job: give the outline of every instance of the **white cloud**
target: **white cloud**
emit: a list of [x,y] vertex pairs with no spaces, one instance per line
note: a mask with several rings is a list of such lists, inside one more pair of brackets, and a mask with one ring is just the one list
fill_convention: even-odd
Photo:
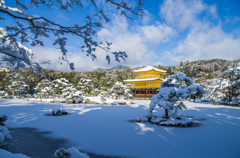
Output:
[[[153,18],[152,14],[148,13],[145,17],[145,22],[142,22],[143,26],[132,22],[129,24],[126,17],[122,16],[113,15],[111,22],[106,24],[97,34],[99,39],[104,42],[106,41],[114,43],[111,46],[111,51],[124,51],[127,53],[128,57],[126,62],[122,60],[120,63],[116,62],[114,56],[110,54],[111,58],[111,63],[109,66],[105,58],[107,54],[105,51],[98,48],[95,53],[97,57],[97,61],[92,61],[90,57],[86,57],[86,53],[82,52],[77,52],[71,53],[73,54],[68,53],[68,58],[69,62],[73,62],[75,66],[75,71],[86,71],[101,67],[102,68],[109,68],[120,64],[134,67],[137,66],[152,64],[153,59],[159,58],[157,56],[151,49],[152,45],[156,46],[160,43],[163,43],[169,40],[169,37],[172,36],[174,31],[168,26],[159,22],[153,22],[155,24],[147,25]],[[66,62],[59,66],[56,60],[56,55],[58,58],[61,54],[59,50],[52,48],[34,48],[35,56],[36,59],[44,59],[44,57],[47,57],[51,64],[44,66],[45,68],[58,70],[65,71],[70,71],[69,67]],[[75,52],[77,50],[71,49]]]
[[158,23],[156,24],[158,25],[148,25],[140,27],[141,29],[142,34],[143,32],[143,36],[142,38],[147,41],[151,43],[156,44],[163,42],[167,42],[168,41],[170,36],[174,35],[174,32],[172,28],[164,24]]
[[[201,0],[190,1],[176,0],[165,0],[159,13],[165,20],[165,22],[153,21],[154,17],[148,12],[146,12],[145,20],[140,24],[133,23],[129,23],[126,17],[113,15],[112,21],[104,26],[97,34],[102,41],[114,42],[111,46],[111,51],[124,51],[128,54],[127,62],[121,61],[121,63],[115,62],[114,56],[111,55],[111,64],[107,65],[106,57],[107,53],[103,50],[99,49],[96,52],[97,60],[93,61],[83,52],[75,52],[68,55],[69,62],[74,62],[76,71],[86,71],[101,67],[102,68],[109,68],[120,64],[134,67],[137,66],[160,64],[179,64],[180,61],[219,58],[232,60],[240,58],[240,53],[237,52],[240,50],[240,34],[238,30],[235,30],[235,32],[229,33],[224,32],[222,28],[220,19],[218,19],[214,22],[210,20],[214,18],[218,18],[217,10],[217,6],[204,4]],[[36,58],[41,59],[47,57],[51,61],[51,65],[47,65],[47,68],[65,71],[70,71],[68,64],[59,65],[56,61],[56,56],[60,56],[60,51],[56,49],[44,48],[46,49],[34,48],[34,52],[37,52]]]
[[186,38],[180,38],[177,44],[177,46],[166,52],[164,54],[163,60],[168,61],[172,64],[178,64],[180,61],[205,59],[209,59],[218,58],[230,60],[239,59],[240,57],[240,53],[237,52],[240,50],[240,36],[233,32],[229,33],[224,32],[221,26],[221,22],[219,18],[217,21],[213,21],[210,19],[218,18],[217,7],[216,5],[209,5],[205,4],[200,0],[192,1],[174,0],[166,0],[161,7],[160,14],[165,20],[168,25],[172,26],[176,25],[177,29],[181,31],[188,29],[185,33]]
[[217,9],[217,7],[215,3],[214,5],[212,5],[208,6],[208,7],[207,11],[209,15],[215,18],[218,18]]
[[[56,70],[63,71],[70,71],[70,67],[69,67],[68,63],[63,61],[61,65],[58,61],[58,58],[61,57],[61,53],[59,49],[53,48],[35,47],[32,48],[34,56],[33,57],[33,61],[37,62],[43,60],[49,60],[50,62],[49,64],[45,64],[41,66],[44,68]],[[68,53],[68,58],[69,62],[73,62],[75,66],[75,70],[78,71],[89,71],[97,67],[97,61],[92,61],[91,58],[87,57],[85,53],[81,52],[77,53],[73,53],[75,54]]]
[[144,10],[144,13],[142,17],[142,22],[145,26],[146,25],[153,21],[154,19],[154,15],[149,12],[148,10]]
[[[206,5],[201,2],[203,1],[199,0],[190,1],[176,0],[165,0],[163,4],[160,8],[160,13],[159,11],[160,16],[162,16],[166,22],[172,26],[176,26],[181,30],[183,30],[194,24],[196,24],[198,18],[196,17],[205,10],[207,9]],[[213,9],[210,10],[213,12]]]
[[[108,41],[113,43],[111,46],[111,50],[118,51],[124,51],[127,53],[128,57],[126,62],[122,62],[122,64],[133,65],[138,65],[140,61],[141,63],[148,60],[149,58],[147,54],[147,49],[144,43],[140,34],[136,32],[132,32],[129,30],[127,20],[123,17],[115,17],[115,18],[112,25],[109,25],[104,28],[100,31],[98,32],[98,36],[104,41]],[[112,60],[111,62],[114,66],[114,59],[112,55]],[[97,52],[99,55],[100,53],[98,53],[99,50]]]
[[[169,57],[174,63],[179,62],[182,60],[187,61],[185,60],[190,60],[190,61],[194,60],[205,59],[211,59],[218,58],[222,59],[231,60],[239,59],[240,57],[240,52],[239,54],[240,46],[240,37],[236,38],[235,38],[230,34],[224,33],[220,26],[216,26],[216,27],[198,31],[191,31],[188,35],[186,39],[182,42],[175,48],[174,47],[173,52]],[[171,56],[175,56],[179,57],[177,61],[176,58],[171,59]]]
[[111,49],[115,51],[126,51],[126,52],[128,56],[127,61],[122,63],[131,66],[147,65],[152,62],[153,59],[156,58],[156,54],[152,52],[150,48],[149,43],[156,45],[165,42],[170,38],[168,37],[173,35],[173,30],[169,27],[165,25],[158,22],[156,22],[156,25],[147,25],[141,26],[137,25],[129,26],[129,25],[125,17],[123,17],[115,16],[114,20],[113,20],[112,24],[108,25],[100,31],[98,32],[98,36],[104,41],[109,41],[113,42]]

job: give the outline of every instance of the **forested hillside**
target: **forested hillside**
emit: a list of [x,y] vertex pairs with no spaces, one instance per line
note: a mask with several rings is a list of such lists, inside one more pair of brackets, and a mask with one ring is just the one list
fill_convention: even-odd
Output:
[[[119,66],[114,69],[106,69],[84,72],[63,72],[51,70],[43,70],[41,73],[33,74],[31,69],[26,68],[21,71],[14,70],[14,68],[8,67],[2,67],[0,70],[0,84],[1,96],[33,97],[35,96],[47,97],[65,94],[66,91],[79,91],[84,95],[91,95],[96,96],[111,91],[117,85],[124,85],[123,80],[128,79],[132,79],[136,77],[136,74],[132,73],[132,70],[140,68],[141,67],[133,68]],[[239,89],[240,85],[239,78],[239,74],[235,74],[233,78],[229,71],[230,69],[235,67],[240,60],[230,61],[218,59],[211,60],[201,60],[190,62],[188,61],[179,63],[179,65],[173,66],[165,66],[159,65],[154,67],[165,70],[168,72],[165,78],[177,72],[182,72],[186,74],[186,76],[193,78],[194,82],[201,85],[205,88],[206,92],[204,96],[206,101],[222,102],[223,104],[230,103],[231,98],[236,98],[240,95]],[[125,92],[118,93],[121,97]],[[116,96],[116,89],[114,93]]]
[[181,72],[185,73],[187,76],[192,77],[203,77],[207,79],[219,78],[223,77],[224,73],[226,73],[227,72],[229,68],[234,67],[240,62],[240,59],[232,61],[225,60],[221,59],[214,59],[210,60],[199,60],[190,62],[188,61],[184,62],[180,62],[179,65],[173,66],[166,66],[158,65],[157,68],[167,70],[168,73],[172,73]]

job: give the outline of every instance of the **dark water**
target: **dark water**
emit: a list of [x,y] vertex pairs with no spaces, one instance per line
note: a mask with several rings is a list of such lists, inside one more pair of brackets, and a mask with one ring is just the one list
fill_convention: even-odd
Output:
[[[0,147],[4,149],[13,153],[21,153],[32,158],[53,158],[53,155],[56,150],[62,147],[68,148],[73,146],[67,141],[67,140],[59,138],[55,138],[51,137],[50,132],[44,132],[39,130],[35,128],[8,128],[12,137],[12,140],[11,140],[4,145]],[[91,158],[121,158],[117,156],[102,155],[99,155],[94,153],[83,151],[84,152],[88,154]]]

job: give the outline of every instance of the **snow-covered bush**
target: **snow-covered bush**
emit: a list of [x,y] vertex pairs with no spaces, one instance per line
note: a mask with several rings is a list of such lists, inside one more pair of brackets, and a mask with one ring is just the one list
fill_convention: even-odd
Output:
[[0,98],[8,98],[8,93],[5,91],[0,91]]
[[129,91],[129,90],[126,85],[125,85],[121,82],[115,82],[114,86],[111,88],[110,92],[110,96],[112,96],[112,98],[120,98],[124,96],[127,96]]
[[93,89],[93,85],[92,80],[83,78],[78,82],[77,88],[76,86],[77,90],[78,90],[82,91],[85,96],[87,96],[89,93],[90,95],[90,93]]
[[64,115],[68,114],[67,110],[66,110],[62,108],[55,108],[53,109],[52,110],[52,116],[57,116]]
[[59,158],[89,158],[89,156],[85,153],[80,152],[77,148],[73,147],[67,149],[65,148],[61,148],[55,151],[54,156],[54,157]]
[[102,92],[106,92],[102,90],[100,90],[97,88],[96,88],[91,91],[91,95],[96,96],[101,95]]
[[64,78],[59,78],[61,79],[57,79],[53,81],[52,80],[53,87],[53,91],[54,89],[55,94],[59,96],[62,95],[63,92],[67,92],[68,91],[68,87],[72,87],[72,85],[71,83],[70,85],[68,80]]
[[[151,99],[151,101],[148,114],[148,120],[151,122],[162,125],[190,125],[193,123],[189,119],[183,116],[179,116],[178,113],[178,109],[182,110],[187,108],[183,102],[182,101],[182,100],[190,98],[192,99],[201,98],[203,95],[205,91],[202,87],[203,86],[195,85],[190,77],[186,77],[185,74],[181,73],[177,73],[162,82],[158,93],[154,95]],[[161,107],[159,108],[164,108],[165,112],[165,116],[159,118],[153,117],[152,113],[153,109],[157,106]]]
[[23,81],[15,81],[11,82],[12,84],[8,86],[9,90],[9,92],[10,90],[12,94],[18,98],[24,98],[25,95],[29,93],[30,89],[28,84],[27,84]]
[[40,81],[37,86],[34,88],[37,93],[37,97],[40,98],[49,98],[49,96],[53,96],[55,94],[53,89],[53,85],[52,82],[47,79],[43,79],[42,81],[41,79],[41,83]]
[[89,99],[85,99],[84,102],[84,103],[89,104],[96,104],[96,101],[91,100],[88,98]]
[[4,126],[4,122],[7,120],[7,116],[1,114],[0,117],[0,144],[4,142],[5,140],[10,139],[12,138],[10,134],[8,129]]
[[229,96],[228,98],[229,92],[229,88],[228,88],[230,83],[230,79],[225,79],[216,78],[212,79],[208,79],[194,80],[196,81],[205,88],[205,92],[204,97],[201,101],[205,102],[205,101],[218,103],[221,104],[228,104],[229,102]]
[[7,119],[7,116],[6,115],[2,115],[1,113],[0,118],[0,125],[4,125],[4,123]]
[[10,139],[12,138],[8,129],[4,126],[0,125],[0,144],[4,142],[5,140]]
[[108,93],[104,91],[102,91],[99,95],[102,103],[103,101],[103,104],[106,100],[106,96],[107,98]]
[[66,102],[67,103],[71,104],[72,103],[79,103],[83,102],[84,98],[84,97],[81,91],[76,91],[72,89],[72,91],[69,91],[65,93],[64,91],[64,94],[62,96],[67,99]]

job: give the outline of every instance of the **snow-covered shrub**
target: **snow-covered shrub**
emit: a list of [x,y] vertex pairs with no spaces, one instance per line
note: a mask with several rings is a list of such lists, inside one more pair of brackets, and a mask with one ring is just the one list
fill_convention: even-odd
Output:
[[86,97],[89,93],[90,95],[90,93],[93,89],[93,85],[92,80],[83,78],[82,77],[78,83],[77,88],[76,86],[77,90],[81,90]]
[[11,90],[12,95],[17,97],[18,98],[24,98],[25,95],[29,93],[30,89],[29,85],[27,84],[23,81],[13,81],[11,82],[12,84],[8,86],[9,90],[10,92]]
[[4,142],[5,140],[10,139],[12,138],[8,129],[4,126],[0,125],[0,144]]
[[114,105],[118,105],[120,103],[118,101],[114,101],[110,104]]
[[72,98],[74,99],[74,103],[82,103],[84,99],[83,95],[82,97],[76,97]]
[[7,116],[6,115],[2,115],[1,113],[0,118],[0,125],[4,125],[4,123],[7,119]]
[[[178,109],[182,110],[187,108],[183,102],[182,101],[182,100],[190,98],[192,99],[201,98],[205,92],[202,86],[196,85],[195,85],[190,77],[186,77],[185,74],[181,73],[177,73],[162,82],[158,93],[154,95],[151,99],[151,102],[149,107],[148,118],[149,121],[157,124],[164,125],[190,125],[192,124],[191,120],[188,119],[182,116],[178,116]],[[153,109],[157,106],[161,107],[159,108],[164,108],[165,112],[165,116],[159,118],[153,117],[152,113]]]
[[101,101],[103,104],[106,100],[107,95],[108,97],[108,93],[104,91],[103,91],[97,96],[100,96]]
[[[204,100],[201,101],[208,101],[217,103],[222,104],[229,104],[229,91],[230,79],[225,79],[216,78],[212,79],[200,79],[202,80],[197,82],[205,88]],[[195,81],[197,81],[196,78]]]
[[68,94],[72,92],[73,91],[75,92],[76,90],[71,83],[70,84],[68,80],[64,78],[59,78],[61,79],[57,79],[53,81],[52,82],[53,86],[53,90],[55,95],[60,97],[62,94],[62,98],[63,96],[64,98],[68,96]]
[[[134,99],[132,94],[131,94],[128,92],[124,98],[125,99],[133,100]],[[130,90],[129,89],[129,91],[130,91]]]
[[66,103],[79,103],[83,102],[84,98],[84,97],[81,91],[70,91],[72,92],[67,92],[65,96],[67,100]]
[[25,97],[29,98],[33,97],[29,94],[26,94]]
[[102,92],[106,92],[102,90],[99,90],[97,87],[95,90],[94,88],[91,92],[92,95],[95,96],[101,95]]
[[8,129],[4,126],[4,122],[7,120],[7,116],[3,115],[0,115],[0,144],[4,142],[5,140],[10,139],[12,138],[10,134]]
[[53,86],[52,82],[47,79],[43,79],[42,81],[41,79],[41,83],[40,81],[35,88],[34,88],[37,93],[37,98],[47,98],[52,95],[53,95]]
[[64,115],[68,114],[67,110],[66,110],[62,108],[55,108],[53,109],[52,110],[52,116],[57,116]]
[[114,86],[111,88],[110,92],[110,96],[112,96],[112,98],[116,98],[114,99],[120,98],[124,96],[127,96],[128,94],[128,92],[129,90],[125,84],[124,86],[122,82],[115,82]]
[[234,97],[230,103],[232,105],[240,105],[240,103],[239,99],[235,98]]
[[206,98],[203,98],[199,101],[204,102],[210,102],[210,100]]
[[8,97],[8,93],[5,91],[0,91],[0,98],[7,98]]
[[61,148],[55,151],[54,156],[54,157],[59,158],[89,158],[89,156],[85,153],[80,152],[77,148],[73,147],[67,149],[65,148]]
[[96,102],[91,100],[88,98],[89,99],[85,99],[84,102],[84,103],[89,104],[96,104]]

